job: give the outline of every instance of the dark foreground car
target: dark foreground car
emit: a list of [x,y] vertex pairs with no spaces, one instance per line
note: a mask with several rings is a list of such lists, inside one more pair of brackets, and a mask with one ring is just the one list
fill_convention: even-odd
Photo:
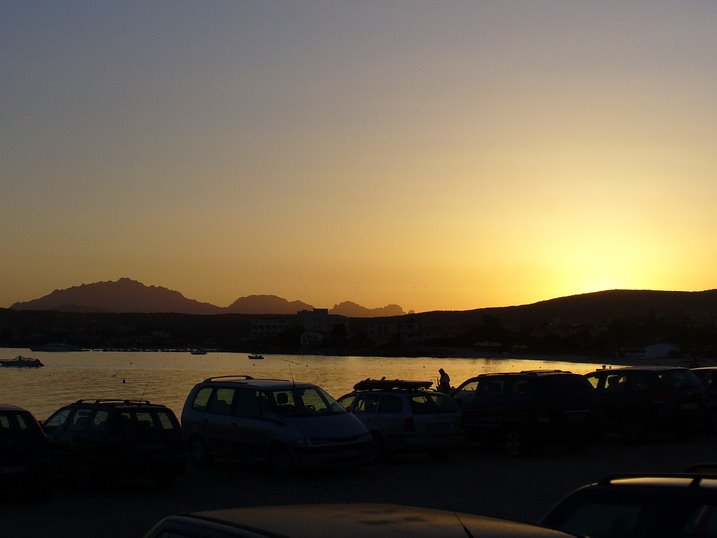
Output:
[[597,483],[582,487],[561,500],[542,520],[543,526],[593,538],[660,538],[717,537],[717,476],[697,473],[679,474],[627,475],[610,476]]
[[137,400],[80,400],[57,411],[44,422],[44,428],[48,436],[53,465],[57,474],[73,478],[84,484],[130,475],[150,478],[159,484],[169,484],[185,470],[185,453],[184,438],[178,420],[172,411],[165,406]]
[[20,495],[43,496],[49,492],[50,486],[50,472],[49,455],[46,437],[38,422],[28,410],[12,405],[0,404],[0,494],[4,497],[14,497]]
[[451,394],[463,412],[463,426],[470,438],[484,442],[502,445],[510,455],[519,455],[538,445],[559,442],[578,449],[587,442],[595,426],[593,413],[597,405],[593,389],[583,376],[563,371],[550,370],[484,374],[469,379],[457,387]]
[[696,376],[689,369],[678,367],[642,366],[598,370],[585,376],[595,389],[603,414],[605,431],[621,434],[625,441],[632,442],[644,440],[657,433],[679,434],[706,429],[708,413],[708,397],[704,387]]
[[526,524],[475,515],[442,510],[389,504],[318,504],[311,505],[277,506],[231,509],[170,516],[160,521],[146,534],[144,538],[246,537],[275,536],[302,538],[331,536],[345,538],[370,536],[379,537],[410,536],[418,538],[423,537],[464,538],[468,536],[502,538],[557,538],[570,536],[561,532]]

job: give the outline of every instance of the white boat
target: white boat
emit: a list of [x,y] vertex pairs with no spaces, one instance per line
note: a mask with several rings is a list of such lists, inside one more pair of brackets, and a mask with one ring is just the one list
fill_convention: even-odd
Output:
[[40,360],[35,358],[25,357],[19,355],[13,359],[0,360],[0,367],[24,367],[35,368],[44,366]]

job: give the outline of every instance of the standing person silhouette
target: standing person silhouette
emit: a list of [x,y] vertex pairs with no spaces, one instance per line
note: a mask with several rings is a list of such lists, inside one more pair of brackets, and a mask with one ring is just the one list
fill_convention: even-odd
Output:
[[449,393],[451,389],[450,380],[450,376],[441,368],[439,371],[439,379],[438,383],[437,390],[443,393]]

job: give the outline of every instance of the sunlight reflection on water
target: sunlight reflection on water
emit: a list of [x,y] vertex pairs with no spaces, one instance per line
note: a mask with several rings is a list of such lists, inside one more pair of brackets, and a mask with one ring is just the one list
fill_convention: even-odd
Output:
[[246,354],[209,352],[200,356],[177,352],[72,352],[66,353],[32,352],[26,349],[0,348],[0,359],[12,358],[20,354],[40,359],[46,366],[38,369],[0,368],[0,402],[18,405],[32,411],[39,419],[43,419],[61,406],[81,398],[93,399],[97,398],[144,399],[167,405],[179,416],[187,394],[196,383],[208,377],[233,374],[311,382],[320,385],[336,398],[350,391],[355,382],[368,377],[379,377],[428,380],[436,382],[438,368],[444,368],[450,375],[454,386],[479,373],[533,369],[561,369],[583,374],[598,368],[600,364],[518,359],[418,358],[355,357],[266,355],[264,360],[249,360]]

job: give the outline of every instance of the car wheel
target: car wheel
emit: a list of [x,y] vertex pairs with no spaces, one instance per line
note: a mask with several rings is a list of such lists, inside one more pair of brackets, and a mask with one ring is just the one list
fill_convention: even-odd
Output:
[[271,469],[274,474],[278,476],[288,476],[294,468],[292,456],[288,449],[282,446],[274,446],[270,451],[268,460]]
[[208,452],[206,444],[200,437],[192,437],[188,443],[188,454],[192,463],[196,465],[200,465],[208,463],[211,459]]
[[527,448],[524,435],[519,429],[511,429],[506,431],[504,438],[504,444],[506,452],[511,456],[519,456],[525,453]]

